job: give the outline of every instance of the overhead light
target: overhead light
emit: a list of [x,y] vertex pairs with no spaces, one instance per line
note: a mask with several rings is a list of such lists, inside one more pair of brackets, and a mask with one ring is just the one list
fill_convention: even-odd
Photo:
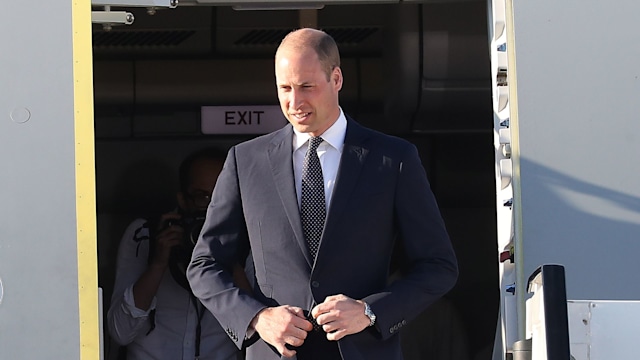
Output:
[[[178,0],[181,7],[185,5],[190,6],[196,5],[203,6],[229,6],[238,11],[253,10],[316,10],[323,9],[325,5],[319,0],[282,0],[278,1],[260,0],[182,0]],[[106,0],[91,0],[94,1],[108,1]],[[152,1],[150,0],[136,0],[139,1]],[[155,1],[168,1],[166,0],[152,0]],[[121,1],[128,1],[126,0],[118,0]]]
[[160,7],[175,8],[178,4],[178,0],[91,0],[91,4],[94,6],[103,6],[126,7]]

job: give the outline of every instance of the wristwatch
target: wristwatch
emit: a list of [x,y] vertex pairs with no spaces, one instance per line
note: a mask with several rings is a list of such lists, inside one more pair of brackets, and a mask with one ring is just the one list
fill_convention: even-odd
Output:
[[370,322],[369,327],[374,325],[376,321],[376,316],[371,309],[369,305],[370,304],[364,303],[365,307],[364,313],[370,320]]

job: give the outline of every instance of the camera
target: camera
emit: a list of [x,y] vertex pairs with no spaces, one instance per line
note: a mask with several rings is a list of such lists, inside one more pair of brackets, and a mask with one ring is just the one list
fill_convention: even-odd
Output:
[[169,260],[169,269],[175,281],[190,292],[191,290],[186,277],[186,270],[190,262],[192,253],[205,221],[206,212],[199,212],[195,213],[181,213],[181,218],[177,219],[168,219],[160,226],[161,231],[171,226],[179,226],[183,228],[183,237],[180,244],[172,248]]
[[180,245],[192,250],[196,243],[205,220],[206,213],[202,213],[184,214],[183,213],[181,218],[177,219],[168,219],[161,228],[165,229],[171,226],[181,226],[184,230],[184,234],[182,244]]

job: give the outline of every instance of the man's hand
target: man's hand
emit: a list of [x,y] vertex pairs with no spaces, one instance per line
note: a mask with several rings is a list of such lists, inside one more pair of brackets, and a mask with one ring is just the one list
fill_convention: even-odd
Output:
[[370,325],[370,321],[364,312],[365,306],[363,301],[359,300],[355,300],[344,295],[340,294],[327,297],[323,303],[319,304],[312,309],[311,314],[319,325],[321,325],[323,329],[327,334],[327,340],[338,341],[345,336],[352,334],[359,333]]
[[276,348],[284,357],[291,357],[296,354],[296,350],[287,349],[286,344],[296,347],[302,346],[307,336],[307,332],[313,330],[313,325],[305,317],[301,308],[285,305],[283,306],[266,308],[256,315],[250,324],[258,333],[263,340]]
[[151,264],[161,267],[167,267],[171,250],[174,246],[178,245],[182,242],[184,230],[181,226],[173,225],[162,228],[170,220],[178,220],[182,217],[177,213],[174,212],[163,214],[160,219],[159,225],[161,228],[157,229],[157,233],[155,237],[152,241],[155,241],[154,253],[152,255]]

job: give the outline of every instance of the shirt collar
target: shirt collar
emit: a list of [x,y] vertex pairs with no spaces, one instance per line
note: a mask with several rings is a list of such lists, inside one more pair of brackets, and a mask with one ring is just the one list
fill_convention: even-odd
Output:
[[[347,120],[341,108],[340,109],[340,114],[338,118],[331,127],[326,130],[321,136],[324,141],[339,151],[342,151],[346,134]],[[301,133],[294,128],[293,150],[296,151],[306,143],[311,136],[307,133]]]

